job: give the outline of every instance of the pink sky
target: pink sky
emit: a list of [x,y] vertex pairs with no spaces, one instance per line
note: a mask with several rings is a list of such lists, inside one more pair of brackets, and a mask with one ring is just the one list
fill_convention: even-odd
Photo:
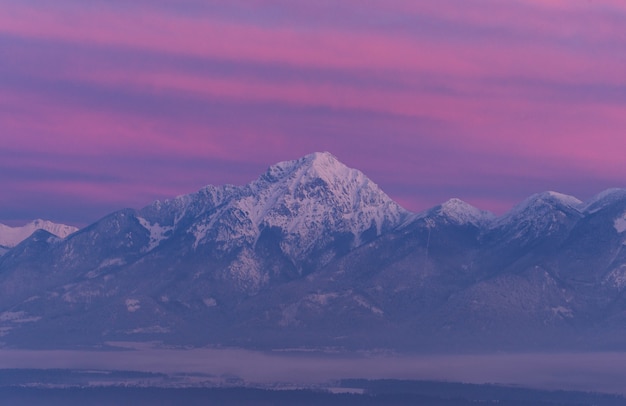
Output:
[[420,211],[456,196],[481,208],[501,213],[531,194],[551,189],[586,199],[608,187],[626,186],[626,57],[626,5],[618,0],[443,0],[435,2],[400,0],[356,1],[259,1],[141,0],[130,2],[119,0],[0,0],[0,189],[0,222],[14,224],[40,217],[81,226],[122,207],[141,207],[155,200],[192,192],[207,184],[244,184],[256,178],[271,164],[317,151],[330,151],[346,164],[361,170],[409,210]]

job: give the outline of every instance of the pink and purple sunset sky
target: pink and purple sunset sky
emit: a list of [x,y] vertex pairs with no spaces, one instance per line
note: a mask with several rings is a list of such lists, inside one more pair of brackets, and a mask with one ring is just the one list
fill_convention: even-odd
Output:
[[586,199],[607,188],[626,185],[626,2],[622,0],[237,0],[219,1],[177,0],[0,0],[0,222],[17,226],[37,217],[82,226],[123,207],[141,207],[153,201],[195,191],[206,184],[244,184],[258,177],[269,165],[317,151],[330,151],[347,165],[361,170],[406,208],[418,212],[455,196],[499,215],[530,194],[552,189]]

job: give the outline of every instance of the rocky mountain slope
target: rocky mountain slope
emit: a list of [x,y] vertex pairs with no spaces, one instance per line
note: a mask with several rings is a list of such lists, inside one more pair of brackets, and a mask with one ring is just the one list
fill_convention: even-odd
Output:
[[500,218],[455,199],[416,215],[401,208],[360,172],[346,167],[329,153],[318,153],[272,166],[260,177],[246,186],[209,186],[195,193],[152,204],[138,211],[125,208],[63,239],[40,229],[0,258],[0,338],[8,346],[46,347],[97,346],[110,341],[147,340],[179,345],[227,345],[280,348],[293,347],[389,348],[416,351],[452,351],[565,348],[624,349],[626,328],[626,189],[612,189],[587,202],[553,192],[533,195]]

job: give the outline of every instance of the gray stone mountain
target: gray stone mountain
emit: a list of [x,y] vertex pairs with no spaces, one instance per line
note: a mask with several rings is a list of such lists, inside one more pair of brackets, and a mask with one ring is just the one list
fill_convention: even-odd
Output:
[[626,348],[626,189],[610,189],[586,203],[554,192],[533,195],[500,218],[455,199],[416,215],[401,208],[359,171],[347,168],[329,153],[318,153],[272,166],[260,177],[246,186],[209,186],[195,193],[152,204],[140,210],[124,209],[62,239],[40,229],[0,258],[0,340],[8,347],[96,347],[112,341],[158,341],[173,345],[224,345],[271,348],[313,347],[378,348],[417,351],[439,351]]

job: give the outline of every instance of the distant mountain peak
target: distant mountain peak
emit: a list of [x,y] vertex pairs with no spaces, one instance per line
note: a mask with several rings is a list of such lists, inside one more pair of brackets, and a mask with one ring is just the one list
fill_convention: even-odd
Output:
[[457,225],[465,225],[470,224],[480,228],[488,225],[496,218],[494,214],[488,211],[481,210],[458,198],[451,198],[445,202],[430,209],[413,215],[403,224],[409,224],[416,220],[437,217],[443,218],[447,221]]
[[473,224],[480,227],[495,219],[495,215],[490,212],[481,210],[473,206],[458,198],[452,198],[440,205],[438,212],[441,214],[446,216],[459,224]]
[[322,237],[327,227],[333,227],[342,232],[349,231],[357,237],[374,225],[377,234],[399,223],[408,213],[390,198],[373,182],[357,169],[349,168],[328,152],[316,152],[296,160],[281,162],[270,167],[267,172],[257,180],[248,185],[252,193],[239,201],[238,206],[250,213],[254,223],[258,225],[262,223],[279,227],[291,235],[298,235],[301,240],[312,242]]
[[528,242],[540,237],[553,235],[573,225],[577,220],[583,216],[581,209],[583,203],[575,197],[551,191],[533,194],[492,223],[491,229],[509,229],[508,233],[515,239]]
[[510,219],[516,219],[521,216],[524,216],[528,214],[535,215],[537,210],[541,210],[547,208],[563,209],[569,211],[580,211],[584,202],[572,196],[552,191],[547,191],[532,195],[514,207],[508,212],[503,215],[499,220],[500,222],[509,220]]
[[154,249],[159,243],[175,233],[179,224],[188,229],[182,231],[195,237],[192,247],[195,251],[207,244],[216,243],[223,250],[239,249],[254,250],[264,231],[279,239],[282,252],[295,263],[312,252],[333,243],[337,238],[352,239],[347,245],[355,246],[396,227],[410,214],[397,204],[359,170],[349,168],[328,152],[316,152],[294,160],[276,163],[257,179],[243,186],[208,186],[195,193],[149,206],[141,212],[144,227],[153,234],[164,229],[172,230],[169,234],[151,235],[148,250]]
[[0,223],[0,246],[13,247],[15,246],[27,238],[37,230],[44,230],[60,238],[64,238],[78,230],[76,227],[54,223],[50,221],[39,219],[37,219],[21,227],[10,227]]
[[523,201],[516,207],[521,208],[538,205],[547,204],[554,206],[562,206],[577,209],[584,203],[576,197],[553,191],[547,191],[545,192],[537,193],[532,195]]
[[622,199],[626,200],[626,189],[620,188],[610,188],[598,194],[589,200],[585,202],[582,208],[583,211],[592,213],[598,211],[607,206],[617,201]]

